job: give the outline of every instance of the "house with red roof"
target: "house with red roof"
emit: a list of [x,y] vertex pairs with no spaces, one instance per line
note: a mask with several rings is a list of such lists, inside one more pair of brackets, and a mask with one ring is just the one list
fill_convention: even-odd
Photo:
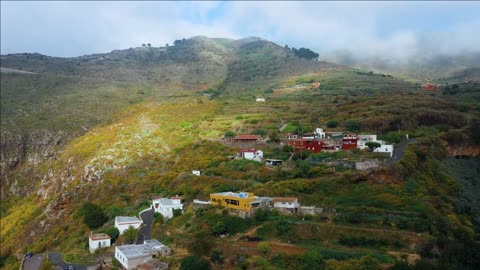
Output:
[[430,91],[434,91],[438,90],[438,86],[437,85],[429,84],[425,84],[424,86],[423,84],[421,89],[423,90]]
[[253,143],[260,142],[262,138],[261,136],[257,135],[248,135],[244,134],[246,135],[238,135],[233,138],[233,142],[238,143]]

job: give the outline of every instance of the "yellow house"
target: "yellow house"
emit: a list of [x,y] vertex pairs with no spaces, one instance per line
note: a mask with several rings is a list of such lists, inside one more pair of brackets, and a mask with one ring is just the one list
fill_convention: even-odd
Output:
[[210,194],[210,204],[212,205],[223,206],[229,208],[241,210],[249,210],[253,207],[257,207],[258,205],[257,199],[253,193],[245,192],[236,193],[232,192],[224,192],[218,193]]

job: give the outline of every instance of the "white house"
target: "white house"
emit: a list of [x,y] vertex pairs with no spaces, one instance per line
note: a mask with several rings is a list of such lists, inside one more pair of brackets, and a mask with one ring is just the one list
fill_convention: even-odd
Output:
[[256,98],[256,102],[265,102],[266,101],[265,98]]
[[393,145],[382,145],[379,147],[374,149],[373,152],[382,153],[389,153],[390,155],[390,157],[392,157],[394,148]]
[[239,153],[242,158],[248,160],[252,160],[256,161],[261,162],[263,158],[263,152],[262,150],[250,149],[243,149]]
[[176,209],[183,210],[183,205],[181,202],[181,198],[177,196],[175,196],[170,198],[171,199],[165,198],[153,199],[152,204],[152,208],[153,208],[155,212],[162,214],[164,218],[168,219],[173,217],[173,210]]
[[198,176],[200,176],[201,172],[200,170],[192,170],[192,174]]
[[316,128],[315,133],[317,138],[324,138],[326,137],[325,133],[322,128]]
[[153,258],[153,256],[159,253],[164,256],[168,256],[171,252],[170,248],[156,240],[152,239],[153,240],[145,240],[144,244],[136,245],[131,245],[115,246],[115,258],[121,263],[124,268],[128,270],[137,268],[137,266],[146,262]]
[[120,234],[120,235],[131,226],[132,227],[136,229],[137,229],[141,226],[143,222],[139,219],[136,217],[118,216],[116,217],[115,218],[115,225],[113,226],[119,230]]
[[297,198],[293,197],[274,197],[272,200],[273,207],[276,208],[287,210],[294,212],[298,211],[297,210],[300,205]]
[[111,237],[106,234],[102,233],[91,233],[89,236],[89,251],[92,253],[94,253],[96,249],[106,247],[110,247],[111,243]]
[[360,149],[365,149],[369,147],[365,144],[368,142],[376,142],[380,144],[381,145],[385,145],[385,141],[379,140],[377,140],[377,135],[357,135],[358,140],[357,141],[357,148]]

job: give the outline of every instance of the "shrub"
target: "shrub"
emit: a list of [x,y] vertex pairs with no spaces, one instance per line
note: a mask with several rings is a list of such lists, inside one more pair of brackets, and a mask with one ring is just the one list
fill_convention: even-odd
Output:
[[228,137],[232,137],[236,136],[236,133],[232,131],[226,131],[224,135],[224,136],[228,138]]
[[370,147],[368,148],[372,151],[377,148],[381,146],[381,144],[377,142],[368,142],[364,144],[368,147]]
[[218,250],[213,250],[211,254],[210,258],[213,263],[217,263],[222,264],[224,263],[224,257],[222,253]]
[[129,243],[134,243],[137,238],[139,235],[139,230],[134,228],[135,227],[129,226],[130,227],[126,230],[125,230],[123,234],[126,238]]
[[187,256],[181,260],[180,267],[181,270],[207,270],[211,269],[210,264],[205,260],[197,256]]
[[111,238],[112,242],[116,242],[114,241],[119,237],[119,233],[120,234],[118,229],[114,227],[110,227],[105,230],[105,234],[109,235]]
[[266,242],[259,242],[257,245],[257,249],[261,252],[265,254],[270,252],[270,247],[268,243]]
[[361,130],[361,126],[359,121],[353,120],[349,120],[345,121],[345,127],[348,131],[353,132],[359,132]]
[[91,229],[95,229],[98,228],[104,224],[107,220],[107,218],[102,209],[98,206],[94,204],[90,203],[85,203],[80,210],[80,215],[83,216],[83,220],[86,225]]
[[336,128],[339,124],[340,123],[336,120],[331,120],[327,121],[327,127],[330,128]]
[[182,214],[182,210],[180,209],[173,209],[172,213],[173,211],[173,217],[177,217],[181,215]]

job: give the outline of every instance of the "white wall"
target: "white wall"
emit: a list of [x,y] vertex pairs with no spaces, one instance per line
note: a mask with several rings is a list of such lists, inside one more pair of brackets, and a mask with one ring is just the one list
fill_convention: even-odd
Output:
[[152,255],[147,255],[140,257],[136,258],[128,259],[123,252],[116,247],[115,250],[115,258],[121,263],[123,267],[129,270],[134,269],[139,265],[147,261],[152,258]]
[[[92,240],[89,236],[89,249],[91,253],[94,253],[96,249],[106,247],[110,247],[111,243],[111,239],[110,239]],[[100,243],[100,247],[99,245]]]
[[380,145],[382,146],[377,148],[372,152],[383,153],[389,153],[391,158],[393,154],[393,145]]
[[296,202],[275,202],[274,204],[274,208],[298,208],[299,206],[299,205],[298,201],[294,201]]
[[119,224],[115,223],[115,227],[119,230],[120,235],[122,235],[124,231],[128,229],[131,226],[137,229],[141,226],[142,223],[140,222],[136,223]]

